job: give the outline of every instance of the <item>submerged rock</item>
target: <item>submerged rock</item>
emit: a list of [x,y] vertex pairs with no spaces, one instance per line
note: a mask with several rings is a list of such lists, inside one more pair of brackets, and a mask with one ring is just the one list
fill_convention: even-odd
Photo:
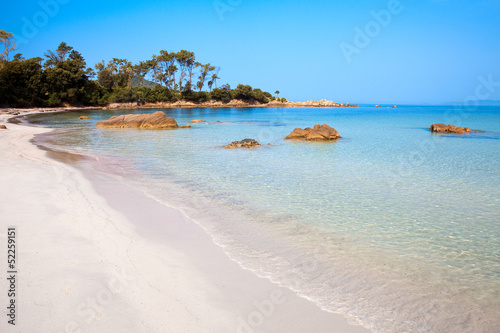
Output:
[[450,125],[446,125],[442,123],[438,123],[440,124],[432,124],[430,127],[431,132],[442,133],[459,134],[463,134],[467,133],[472,132],[468,127],[460,127],[449,124]]
[[202,120],[194,119],[196,120],[191,120],[190,123],[205,123],[208,121]]
[[326,124],[321,125],[317,124],[312,128],[307,128],[303,129],[299,128],[294,129],[284,140],[294,139],[298,139],[310,141],[320,141],[333,140],[341,138],[338,132],[333,128]]
[[188,124],[189,125],[185,125],[178,127],[181,128],[192,128],[192,126]]
[[246,138],[248,139],[246,139],[239,141],[235,141],[227,145],[224,145],[223,147],[228,149],[241,148],[250,148],[258,146],[260,146],[262,145],[255,140]]
[[82,120],[84,120],[91,119],[87,116],[81,116],[77,119]]
[[134,128],[157,129],[174,129],[179,127],[177,123],[174,119],[167,116],[163,111],[157,111],[152,114],[131,114],[116,116],[114,116],[107,120],[98,122],[96,125],[97,127],[114,128]]

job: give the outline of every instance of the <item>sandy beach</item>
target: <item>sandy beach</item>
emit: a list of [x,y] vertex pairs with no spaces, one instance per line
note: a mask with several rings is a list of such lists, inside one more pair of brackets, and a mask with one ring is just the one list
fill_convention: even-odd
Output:
[[[196,223],[175,209],[163,205],[110,176],[92,171],[79,169],[72,164],[76,156],[46,152],[31,143],[33,135],[50,130],[6,123],[7,115],[3,115],[0,124],[5,124],[8,129],[0,131],[0,211],[2,216],[0,236],[2,267],[0,278],[2,313],[0,331],[7,332],[369,332],[362,327],[349,325],[342,316],[323,311],[313,303],[298,296],[288,289],[281,287],[242,268],[228,257]],[[8,303],[5,258],[8,227],[16,227],[16,262],[17,266],[15,326],[7,323],[6,308]]]

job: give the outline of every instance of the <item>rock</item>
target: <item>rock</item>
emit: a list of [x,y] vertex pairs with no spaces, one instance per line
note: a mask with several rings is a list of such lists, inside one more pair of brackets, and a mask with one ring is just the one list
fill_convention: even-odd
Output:
[[245,139],[241,141],[235,141],[227,145],[225,145],[222,147],[230,149],[239,148],[250,148],[258,146],[260,146],[262,145],[255,140],[253,139]]
[[0,125],[0,129],[6,129],[8,128],[4,125]]
[[382,108],[378,105],[376,105],[375,108]]
[[395,106],[394,104],[393,108],[397,108],[396,104]]
[[192,126],[188,124],[189,125],[185,125],[178,127],[181,128],[192,128]]
[[157,111],[152,114],[131,114],[116,116],[114,116],[107,120],[98,122],[96,125],[97,127],[114,128],[134,128],[157,129],[174,129],[179,127],[177,123],[174,119],[167,116],[163,111]]
[[321,125],[317,124],[312,128],[307,128],[303,129],[299,128],[294,129],[284,140],[294,139],[298,139],[310,141],[314,141],[333,140],[341,138],[338,132],[333,128],[326,124]]
[[463,127],[465,128],[455,126],[450,124],[448,125],[442,124],[444,123],[441,123],[437,124],[432,124],[430,127],[431,132],[444,133],[458,134],[462,134],[472,132],[468,127]]
[[87,116],[81,116],[77,119],[82,120],[84,120],[91,119]]
[[208,121],[202,120],[191,120],[190,123],[204,123]]

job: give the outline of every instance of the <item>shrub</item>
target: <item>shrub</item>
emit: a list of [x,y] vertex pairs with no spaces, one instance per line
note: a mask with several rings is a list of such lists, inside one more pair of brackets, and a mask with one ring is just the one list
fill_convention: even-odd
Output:
[[234,99],[248,100],[255,99],[255,97],[251,86],[247,85],[239,84],[236,89],[233,90],[232,94]]
[[218,101],[223,101],[221,102],[226,103],[230,102],[232,96],[231,95],[231,90],[229,86],[225,85],[220,88],[217,88],[213,89],[210,95],[212,99]]

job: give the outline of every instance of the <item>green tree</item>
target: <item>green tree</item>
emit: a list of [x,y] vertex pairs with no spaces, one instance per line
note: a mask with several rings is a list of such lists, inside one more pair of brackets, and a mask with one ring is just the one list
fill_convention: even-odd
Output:
[[235,99],[246,100],[250,100],[255,98],[254,94],[253,93],[253,88],[249,85],[247,85],[239,84],[236,89],[233,90],[233,96]]
[[254,89],[253,92],[253,98],[261,103],[268,103],[269,101],[268,97],[265,94],[261,89]]
[[224,85],[220,88],[214,88],[210,94],[212,99],[214,100],[221,101],[224,103],[228,103],[231,99],[231,90],[230,86],[227,84],[225,85]]
[[0,30],[0,43],[3,44],[3,50],[1,54],[0,55],[0,61],[9,61],[9,53],[14,50],[16,49],[16,43],[14,39],[13,38],[13,33],[6,32],[4,29]]
[[[208,76],[215,70],[215,66],[213,66],[209,63],[204,65],[200,64],[199,63],[199,67],[201,67],[200,74],[198,78],[197,86],[200,92],[203,88],[207,77]],[[211,84],[210,87],[211,89]]]
[[217,83],[216,83],[219,78],[220,80],[220,77],[218,76],[220,69],[221,68],[216,68],[215,73],[212,74],[211,80],[213,84],[217,89]]
[[170,53],[162,49],[159,56],[157,56],[157,64],[159,73],[158,74],[159,80],[162,84],[164,83],[167,88],[170,89],[175,86],[175,72],[179,69],[175,65],[176,58],[175,57],[176,53]]
[[33,58],[25,60],[14,60],[9,62],[5,62],[0,70],[0,105],[5,106],[19,107],[42,106],[43,104],[42,98],[44,97],[44,75],[41,64],[42,58]]
[[60,44],[55,52],[50,50],[47,51],[44,55],[47,59],[44,65],[45,68],[52,68],[56,67],[59,63],[65,62],[67,53],[74,49],[73,48],[73,47],[68,46],[65,42],[60,43]]
[[183,82],[185,78],[189,76],[189,81],[191,85],[191,79],[193,70],[195,63],[195,57],[194,53],[185,50],[181,50],[175,54],[175,58],[179,66],[180,72],[180,77],[178,82],[179,90],[183,92]]

